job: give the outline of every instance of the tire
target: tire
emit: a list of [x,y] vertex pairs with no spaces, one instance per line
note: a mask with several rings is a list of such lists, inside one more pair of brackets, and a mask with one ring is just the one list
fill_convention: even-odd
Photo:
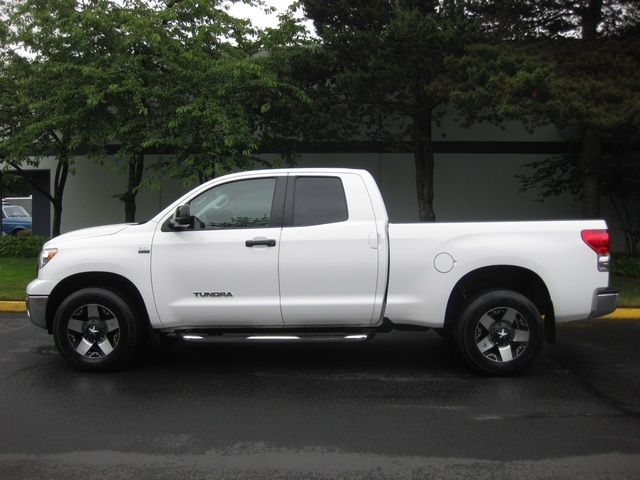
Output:
[[135,316],[133,309],[123,296],[117,292],[101,288],[87,288],[75,292],[65,299],[56,311],[53,326],[53,334],[56,345],[63,357],[77,368],[88,371],[109,371],[117,369],[125,364],[137,348],[141,341],[141,329]]
[[536,306],[525,296],[509,290],[493,290],[481,294],[472,299],[463,309],[456,326],[454,339],[459,354],[470,366],[484,374],[496,376],[506,376],[518,373],[530,365],[538,354],[543,344],[544,330],[542,318]]

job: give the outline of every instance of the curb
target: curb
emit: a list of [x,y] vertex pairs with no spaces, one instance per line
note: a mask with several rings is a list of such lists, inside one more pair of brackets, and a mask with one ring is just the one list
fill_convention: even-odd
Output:
[[622,319],[640,319],[640,308],[618,308],[616,311],[610,314],[601,318]]
[[8,312],[21,313],[26,312],[26,302],[22,301],[0,301],[0,312]]
[[[601,318],[610,319],[640,319],[640,308],[618,308],[616,311]],[[22,313],[26,312],[26,302],[22,301],[0,301],[0,312]]]

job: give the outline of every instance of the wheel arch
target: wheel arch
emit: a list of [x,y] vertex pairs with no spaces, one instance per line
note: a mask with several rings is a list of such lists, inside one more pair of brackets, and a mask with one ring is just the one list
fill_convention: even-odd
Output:
[[534,303],[544,318],[546,340],[551,343],[555,343],[555,321],[553,305],[548,288],[542,278],[534,272],[522,267],[506,265],[499,265],[480,268],[468,273],[457,282],[450,295],[447,305],[445,319],[445,325],[452,325],[458,317],[460,310],[469,300],[482,292],[497,289],[504,289],[513,291],[525,296]]
[[141,294],[135,285],[127,278],[117,274],[106,272],[85,272],[68,277],[58,283],[50,295],[47,304],[47,310],[46,315],[48,332],[52,334],[53,322],[56,312],[63,301],[72,293],[78,290],[89,287],[109,289],[122,295],[130,304],[133,309],[135,314],[140,320],[140,324],[150,331],[151,327],[147,310]]

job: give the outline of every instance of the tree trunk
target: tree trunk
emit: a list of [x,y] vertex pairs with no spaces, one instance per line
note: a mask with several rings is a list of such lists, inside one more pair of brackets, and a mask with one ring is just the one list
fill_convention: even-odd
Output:
[[581,10],[581,16],[582,30],[581,35],[583,40],[595,40],[597,37],[597,28],[601,21],[602,17],[603,0],[589,0],[587,6]]
[[[581,156],[583,212],[584,218],[600,218],[600,181],[602,140],[598,132],[593,128],[589,128],[584,132]],[[582,42],[591,42],[597,39],[597,29],[601,20],[603,4],[603,0],[589,0],[587,6],[581,11],[582,29]],[[584,45],[585,53],[588,49],[588,45]]]
[[416,173],[416,181],[419,215],[420,222],[435,222],[435,213],[433,208],[434,188],[433,175],[434,177],[434,155],[432,143],[432,133],[431,116],[423,113],[425,110],[420,109],[421,113],[414,115],[413,120],[413,144],[414,158]]
[[434,195],[433,186],[434,160],[433,150],[430,141],[423,140],[419,140],[414,142],[415,149],[414,154],[416,173],[416,180],[419,214],[419,220],[422,222],[435,222],[435,213],[433,207],[433,199]]
[[128,180],[127,191],[119,197],[124,202],[125,212],[125,222],[130,223],[135,222],[136,212],[136,198],[140,184],[141,184],[144,170],[144,153],[137,153],[131,157],[129,161]]
[[601,138],[595,130],[591,129],[584,133],[583,139],[581,157],[582,183],[583,189],[582,193],[583,205],[583,214],[584,218],[600,218],[600,181],[601,159]]
[[54,184],[53,207],[54,211],[52,229],[52,238],[61,234],[61,225],[63,205],[63,196],[69,169],[69,159],[68,154],[62,153],[59,157],[55,175]]

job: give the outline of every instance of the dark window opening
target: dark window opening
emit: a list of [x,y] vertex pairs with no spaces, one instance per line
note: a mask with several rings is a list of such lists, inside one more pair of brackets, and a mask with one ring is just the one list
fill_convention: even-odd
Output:
[[348,212],[345,194],[342,182],[339,178],[327,177],[300,177],[295,180],[293,215],[293,226],[307,226],[341,222],[348,220]]

